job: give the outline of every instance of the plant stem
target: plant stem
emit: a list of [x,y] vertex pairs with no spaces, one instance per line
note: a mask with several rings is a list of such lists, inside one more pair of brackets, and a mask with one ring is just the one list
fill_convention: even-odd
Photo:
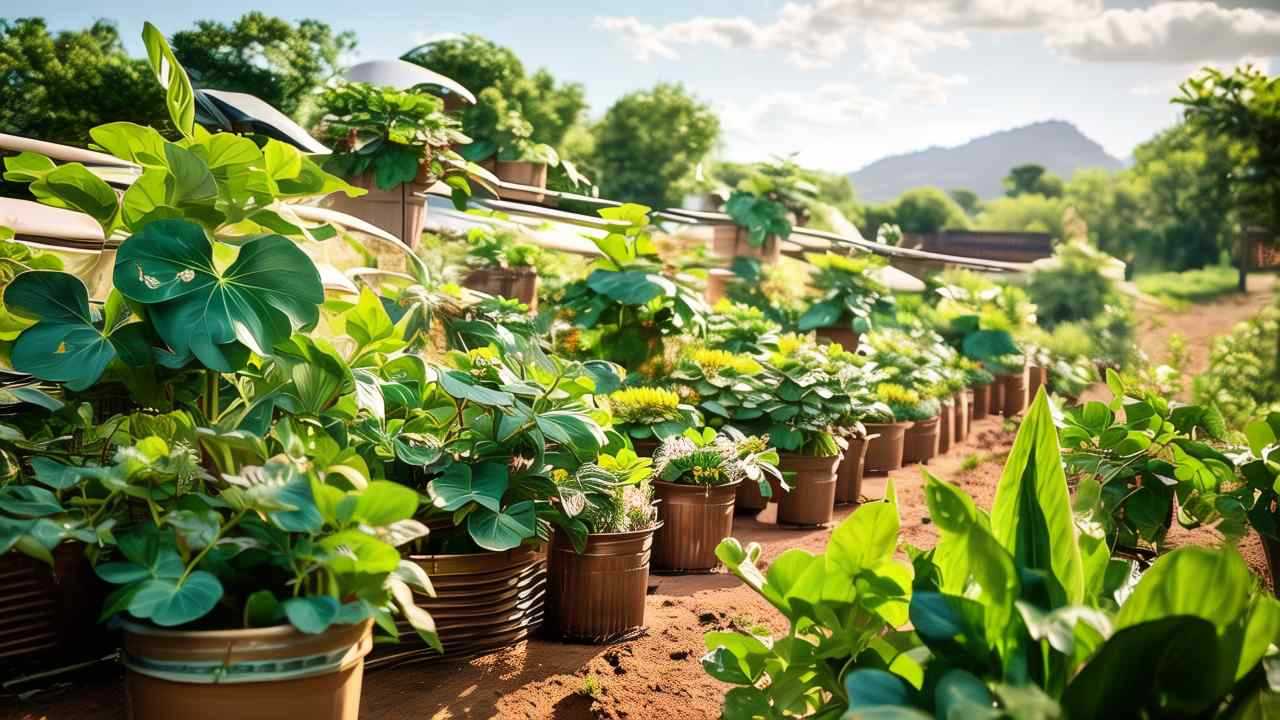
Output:
[[247,510],[240,510],[228,523],[221,527],[211,542],[188,564],[181,577],[180,576],[176,584],[179,588],[204,558],[228,532],[235,528],[247,513]]

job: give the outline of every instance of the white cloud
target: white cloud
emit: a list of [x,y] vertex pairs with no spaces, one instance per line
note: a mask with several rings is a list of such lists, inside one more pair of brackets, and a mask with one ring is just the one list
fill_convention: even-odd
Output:
[[1130,89],[1131,94],[1142,97],[1157,97],[1170,98],[1178,94],[1178,86],[1188,78],[1198,73],[1206,66],[1218,68],[1229,73],[1235,66],[1250,65],[1265,73],[1270,74],[1270,58],[1245,55],[1233,61],[1190,63],[1173,66],[1166,72],[1161,72],[1161,78],[1149,81]]
[[1244,8],[1224,8],[1212,2],[1171,2],[1140,9],[1109,9],[1094,18],[1067,26],[1049,38],[1049,45],[1085,61],[1119,62],[1186,63],[1209,60],[1228,60],[1246,54],[1268,56],[1280,54],[1280,15],[1263,10]]

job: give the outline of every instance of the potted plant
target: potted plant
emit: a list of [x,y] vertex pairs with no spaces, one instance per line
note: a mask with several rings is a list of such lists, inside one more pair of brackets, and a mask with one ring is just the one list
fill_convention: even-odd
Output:
[[342,82],[326,89],[319,98],[319,108],[323,115],[315,134],[335,149],[325,160],[324,167],[366,191],[361,197],[337,197],[331,201],[332,207],[365,220],[393,234],[412,247],[419,243],[426,214],[425,192],[438,181],[450,186],[455,205],[464,210],[473,180],[485,185],[484,171],[464,159],[455,149],[471,141],[460,129],[460,123],[444,112],[442,99],[424,92],[408,91],[356,82]]
[[877,398],[889,407],[895,420],[899,422],[911,422],[903,437],[903,463],[926,463],[938,453],[940,403],[936,398],[924,397],[919,392],[894,383],[884,383],[876,387]]
[[612,427],[631,441],[632,445],[642,457],[650,457],[660,444],[669,438],[681,435],[687,430],[702,425],[702,419],[696,408],[681,401],[677,393],[669,389],[650,387],[627,387],[607,395],[606,404],[612,418]]
[[[551,542],[549,552],[549,589],[552,624],[562,638],[606,644],[628,638],[643,630],[651,553],[654,543],[654,533],[663,527],[653,502],[653,489],[650,483],[651,462],[623,448],[617,455],[601,454],[598,463],[586,463],[574,473],[562,472],[556,479],[560,500],[557,507],[562,516]],[[572,523],[582,523],[586,536],[575,536],[562,529]]]
[[989,416],[993,403],[995,377],[983,367],[976,365],[967,369],[966,373],[968,386],[972,394],[972,419],[981,420]]
[[799,318],[798,329],[803,332],[816,331],[819,337],[838,343],[851,352],[857,351],[860,335],[872,329],[872,312],[887,310],[892,300],[888,290],[874,274],[888,264],[880,256],[869,254],[852,257],[828,253],[822,254],[806,253],[806,260],[815,269],[811,278],[811,285],[823,295]]
[[742,353],[755,357],[766,356],[776,349],[779,337],[782,333],[782,326],[759,308],[732,301],[724,298],[715,304],[708,319],[708,347],[724,350],[733,353]]
[[547,188],[548,168],[562,166],[566,177],[574,186],[590,184],[569,161],[563,160],[551,145],[533,141],[534,128],[518,108],[508,102],[499,89],[491,87],[480,92],[476,106],[468,111],[468,126],[472,134],[473,142],[459,151],[467,160],[481,164],[503,181],[536,189],[522,190],[502,188],[497,191],[502,199],[520,202],[543,203],[547,194],[537,191]]
[[789,238],[793,224],[803,224],[807,220],[810,204],[818,195],[818,189],[813,183],[802,177],[799,166],[788,158],[781,158],[769,163],[761,164],[747,177],[743,179],[729,196],[723,210],[733,221],[733,225],[716,227],[712,245],[713,253],[728,260],[738,257],[755,257],[767,264],[776,264],[781,255],[781,242]]
[[1028,371],[1025,356],[1020,354],[1010,354],[987,360],[987,367],[996,376],[996,401],[1002,403],[997,412],[1008,417],[1013,417],[1023,412],[1027,408]]
[[765,438],[745,435],[730,427],[719,433],[712,429],[692,430],[665,440],[654,455],[654,485],[662,527],[658,532],[654,550],[654,568],[662,572],[709,572],[719,566],[714,550],[721,540],[731,534],[737,488],[741,483],[755,484],[766,497],[769,492],[769,478],[781,480],[778,455]]
[[579,357],[603,359],[620,364],[635,377],[652,384],[668,371],[668,343],[678,338],[699,339],[705,337],[708,309],[700,296],[686,281],[669,270],[659,257],[649,232],[649,209],[640,205],[628,204],[598,211],[603,219],[610,221],[610,233],[603,238],[591,238],[603,255],[592,264],[587,278],[568,284],[562,296],[561,315],[572,327],[556,339],[559,345]]
[[525,241],[512,229],[491,227],[475,227],[467,232],[468,249],[466,263],[470,269],[462,283],[465,287],[495,296],[515,299],[528,307],[531,312],[536,312],[537,307],[539,276],[537,268],[543,252],[539,246]]

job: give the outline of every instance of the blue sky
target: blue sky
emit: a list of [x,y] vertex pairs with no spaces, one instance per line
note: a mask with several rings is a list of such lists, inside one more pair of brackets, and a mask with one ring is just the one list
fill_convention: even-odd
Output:
[[99,17],[114,19],[136,53],[142,20],[150,20],[167,32],[189,27],[197,19],[230,20],[254,8],[292,19],[313,17],[359,35],[359,59],[393,57],[424,40],[447,33],[476,32],[514,49],[530,67],[545,66],[561,79],[583,83],[595,116],[622,93],[666,81],[680,81],[720,112],[726,133],[720,155],[733,160],[760,160],[772,153],[798,152],[802,164],[849,172],[884,155],[935,145],[952,145],[988,132],[1046,119],[1070,120],[1119,158],[1128,155],[1135,144],[1176,120],[1177,110],[1168,103],[1180,80],[1205,63],[1229,66],[1245,58],[1270,68],[1280,48],[1280,0],[1230,0],[1153,3],[1130,0],[792,0],[788,3],[759,0],[633,3],[547,2],[487,2],[471,3],[308,0],[281,0],[267,6],[245,0],[225,0],[193,10],[188,4],[152,0],[91,4],[78,0],[48,0],[21,10],[46,17],[54,29],[80,27]]

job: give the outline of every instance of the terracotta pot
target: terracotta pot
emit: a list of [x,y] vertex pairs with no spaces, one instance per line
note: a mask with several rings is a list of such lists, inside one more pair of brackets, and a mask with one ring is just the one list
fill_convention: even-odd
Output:
[[938,428],[938,454],[945,454],[950,450],[954,437],[955,413],[955,405],[953,400],[947,399],[940,403],[941,407]]
[[973,387],[970,391],[973,397],[971,416],[973,420],[981,420],[989,416],[991,406],[992,384],[980,384]]
[[633,438],[632,445],[634,450],[639,457],[647,458],[651,458],[661,444],[659,441],[651,439],[637,440]]
[[903,449],[903,463],[926,463],[938,454],[940,417],[936,416],[925,420],[915,422],[905,433]]
[[835,503],[837,470],[842,456],[823,457],[784,453],[780,457],[780,469],[795,474],[788,480],[792,490],[783,494],[778,500],[777,523],[785,525],[810,526],[825,526],[831,523]]
[[[547,182],[548,167],[545,163],[510,161],[496,161],[490,160],[480,164],[492,171],[501,181],[545,189]],[[546,193],[502,188],[498,191],[500,199],[517,202],[541,203],[547,198]]]
[[819,328],[815,332],[819,339],[823,339],[840,344],[847,352],[855,352],[859,346],[860,334],[847,327],[840,326]]
[[759,485],[751,480],[725,485],[711,486],[679,484],[654,480],[653,485],[658,504],[658,514],[661,524],[654,541],[653,567],[656,572],[710,572],[720,565],[714,551],[722,539],[732,536],[734,508],[739,484],[750,484]]
[[748,240],[748,234],[745,229],[733,224],[714,225],[711,250],[714,254],[728,261],[736,257],[752,257],[760,259],[763,264],[777,264],[781,257],[781,244],[776,236],[768,236],[761,247],[752,246]]
[[1034,365],[1030,365],[1027,371],[1027,392],[1028,402],[1035,397],[1039,388],[1047,382],[1047,368]]
[[992,415],[1004,415],[1006,392],[1006,384],[1002,381],[1001,376],[997,375],[994,382],[991,385],[991,390],[989,412]]
[[962,390],[955,394],[954,398],[955,408],[955,422],[953,427],[954,435],[954,443],[958,444],[967,439],[971,422],[972,404],[969,392]]
[[[417,604],[433,616],[446,658],[469,657],[507,647],[527,637],[540,627],[544,619],[547,578],[545,548],[541,546],[524,546],[504,552],[485,552],[466,554],[409,555],[408,559],[426,570],[437,596],[416,595]],[[442,657],[440,653],[420,645],[415,647],[411,639],[415,635],[407,623],[401,622],[402,640],[398,645],[380,647],[372,666],[411,660],[430,660]]]
[[123,661],[130,720],[274,720],[285,717],[325,720],[358,720],[365,656],[372,650],[371,620],[355,625],[340,625],[318,634],[305,634],[290,626],[224,631],[184,631],[160,629],[125,623]]
[[657,527],[633,532],[590,534],[582,554],[577,553],[567,535],[558,530],[554,533],[549,554],[550,599],[552,623],[562,637],[596,643],[607,643],[635,634],[645,627],[645,609],[651,552]]
[[103,585],[84,556],[83,544],[68,542],[59,545],[53,552],[54,567],[15,551],[0,555],[0,677],[15,678],[100,657],[109,650],[107,629],[95,621],[105,594]]
[[1028,370],[1024,367],[1022,371],[998,376],[998,380],[1004,385],[1004,415],[1008,417],[1014,417],[1025,411],[1028,406]]
[[905,432],[913,424],[909,422],[898,422],[900,423],[864,424],[868,437],[863,470],[865,474],[886,474],[901,467],[903,462],[903,453]]
[[835,500],[835,504],[853,504],[858,503],[861,496],[864,462],[868,445],[866,438],[848,438],[848,446],[838,467]]
[[362,219],[399,238],[409,246],[415,247],[420,240],[427,213],[426,198],[420,193],[425,193],[429,185],[419,181],[401,185],[390,190],[379,189],[374,183],[371,175],[366,174],[348,180],[351,184],[367,190],[367,194],[352,199],[341,193],[336,193],[327,197],[324,202],[330,208]]
[[539,278],[535,269],[530,267],[518,267],[516,268],[483,268],[471,271],[462,283],[465,287],[491,295],[514,299],[528,306],[531,312],[536,312]]

